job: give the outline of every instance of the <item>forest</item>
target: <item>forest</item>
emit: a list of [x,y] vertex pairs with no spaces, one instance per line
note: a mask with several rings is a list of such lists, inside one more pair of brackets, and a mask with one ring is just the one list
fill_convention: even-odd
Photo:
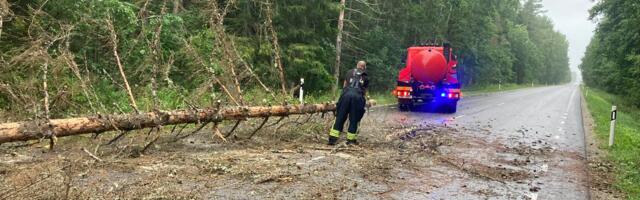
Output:
[[[569,62],[567,57],[568,43],[565,36],[554,29],[553,23],[545,15],[540,0],[515,1],[511,0],[345,0],[158,0],[0,0],[0,109],[7,113],[3,120],[21,120],[42,117],[55,118],[93,113],[124,113],[143,110],[205,107],[218,100],[227,105],[264,105],[289,99],[301,78],[305,78],[305,90],[313,96],[331,96],[331,89],[336,83],[336,69],[340,74],[354,67],[357,60],[366,60],[371,78],[371,91],[387,94],[393,89],[402,54],[410,46],[429,40],[451,43],[460,59],[458,71],[464,87],[502,83],[527,84],[560,84],[570,80]],[[583,65],[588,83],[605,86],[620,93],[635,91],[608,83],[627,82],[640,89],[640,81],[629,79],[640,71],[623,64],[639,63],[637,39],[631,44],[623,31],[611,38],[604,38],[602,32],[620,30],[609,23],[627,19],[625,14],[609,16],[608,11],[621,6],[604,3],[594,9],[594,16],[605,13],[597,38],[606,39],[611,46],[599,45],[598,40],[591,45],[590,52],[595,56],[604,51],[607,59],[584,58],[594,60]],[[606,62],[597,66],[616,70],[604,74],[626,78],[597,82],[589,74],[589,70],[605,70],[590,66]],[[629,33],[638,28],[633,21],[626,21],[624,28]],[[339,29],[339,15],[344,14],[343,28]],[[620,4],[635,4],[628,1],[610,1]],[[337,46],[336,39],[339,35],[342,42]]]
[[591,9],[591,19],[597,22],[598,26],[580,66],[584,79],[585,83],[589,86],[605,90],[607,92],[625,97],[636,106],[640,106],[640,63],[640,25],[640,2],[634,1],[609,1],[600,1],[596,6]]
[[[584,82],[591,94],[585,93],[586,99],[593,116],[598,122],[596,129],[601,139],[605,141],[611,132],[615,131],[616,145],[608,148],[608,156],[616,166],[616,187],[628,194],[628,199],[638,199],[640,195],[640,174],[637,169],[640,164],[638,135],[640,131],[640,93],[640,25],[640,1],[627,1],[601,0],[590,11],[590,19],[597,24],[595,34],[588,47],[580,65]],[[617,129],[613,131],[608,128],[611,120],[610,115],[612,105],[617,106],[621,114],[620,122]]]

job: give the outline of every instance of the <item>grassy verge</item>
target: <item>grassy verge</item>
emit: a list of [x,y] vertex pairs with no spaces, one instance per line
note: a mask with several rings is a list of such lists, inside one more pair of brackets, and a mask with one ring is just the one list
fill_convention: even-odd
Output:
[[[52,118],[62,118],[72,116],[79,116],[95,114],[95,112],[108,113],[131,113],[133,111],[129,103],[128,97],[125,91],[110,84],[106,81],[97,83],[95,92],[98,98],[97,100],[91,94],[89,99],[78,90],[69,92],[81,95],[74,95],[68,100],[56,102],[52,107],[51,114]],[[158,107],[162,110],[168,110],[188,108],[191,105],[198,107],[207,107],[213,105],[212,100],[219,99],[228,104],[233,105],[226,95],[220,91],[213,92],[206,90],[199,90],[189,91],[179,88],[162,88],[157,91]],[[275,99],[268,93],[259,88],[251,88],[244,91],[243,100],[249,105],[279,105],[286,101],[291,104],[295,104],[299,103],[297,98],[289,97],[285,98],[280,95],[279,91],[275,91],[277,96]],[[0,119],[5,119],[5,121],[14,121],[27,118],[33,115],[33,113],[25,112],[22,107],[13,106],[7,103],[5,99],[0,99],[0,105],[8,104],[9,105],[0,109]],[[463,88],[464,95],[468,95],[525,88],[531,85],[525,85],[505,84],[500,88],[496,85],[472,86]],[[154,103],[150,86],[138,87],[134,94],[138,107],[141,111],[148,111],[153,109]],[[328,92],[317,92],[305,95],[305,103],[321,103],[337,101],[337,97]],[[397,101],[390,91],[375,91],[369,93],[370,98],[376,101],[378,105],[384,105],[393,104]],[[21,112],[12,112],[12,110],[17,110]]]
[[[370,98],[371,99],[375,100],[377,105],[383,105],[392,104],[396,102],[396,97],[392,95],[390,91],[388,92],[371,92],[368,94]],[[332,101],[337,101],[338,96],[337,94],[335,99],[329,94],[325,94],[321,95],[314,95],[306,96],[304,100],[308,103],[322,103]]]
[[[594,126],[595,132],[602,145],[600,148],[609,152],[609,158],[616,164],[616,180],[615,187],[627,193],[629,199],[640,199],[640,109],[632,106],[620,98],[602,91],[589,88],[588,90],[583,90],[589,109],[594,120]],[[618,109],[618,115],[616,125],[615,145],[612,147],[608,147],[608,142],[610,122],[610,115],[612,102],[616,102]]]
[[[532,87],[533,86],[529,84],[521,84],[523,85],[515,84],[503,84],[500,86],[497,84],[493,84],[489,85],[479,85],[469,86],[463,87],[462,92],[463,90],[464,95],[474,95],[478,94],[495,92],[502,91],[513,90]],[[534,85],[533,87],[537,87],[541,85],[539,85]]]
[[[502,91],[513,90],[532,87],[531,85],[505,84],[501,85],[503,86],[493,85],[469,86],[462,89],[464,95],[472,95]],[[396,97],[391,94],[391,90],[386,92],[372,92],[369,94],[370,98],[375,100],[378,105],[384,105],[393,104],[397,102]],[[334,100],[330,94],[324,94],[322,95],[312,95],[305,97],[306,101],[309,103],[321,103],[329,101],[337,101],[337,99]],[[537,87],[540,85],[536,85],[533,87]]]
[[370,94],[370,98],[376,100],[377,105],[384,105],[397,103],[397,100],[395,96],[391,94],[391,91],[387,92],[373,92]]

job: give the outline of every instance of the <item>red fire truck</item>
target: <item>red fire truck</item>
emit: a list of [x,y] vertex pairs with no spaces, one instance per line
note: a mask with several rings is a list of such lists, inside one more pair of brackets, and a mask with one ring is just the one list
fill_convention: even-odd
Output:
[[399,73],[396,90],[392,91],[398,100],[398,106],[401,111],[411,111],[420,108],[434,108],[441,111],[449,113],[455,113],[457,109],[457,102],[461,99],[462,95],[456,73],[457,57],[452,53],[452,49],[447,42],[441,45],[435,44],[429,44],[418,46],[408,47],[404,68]]

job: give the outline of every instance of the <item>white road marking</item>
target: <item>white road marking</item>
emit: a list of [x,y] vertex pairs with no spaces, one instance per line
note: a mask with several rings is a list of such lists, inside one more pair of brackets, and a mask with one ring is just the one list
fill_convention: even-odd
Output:
[[458,119],[464,117],[466,115],[459,115],[461,116],[454,117],[454,119]]
[[504,102],[502,103],[496,104],[499,106],[506,104]]
[[569,104],[567,106],[565,113],[568,113],[569,109],[572,107],[575,94],[578,89],[576,88],[574,88],[571,95],[569,100]]

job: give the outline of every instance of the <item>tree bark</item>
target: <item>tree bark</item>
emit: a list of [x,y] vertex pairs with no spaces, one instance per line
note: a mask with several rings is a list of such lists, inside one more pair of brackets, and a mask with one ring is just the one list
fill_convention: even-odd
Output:
[[2,35],[3,21],[3,17],[1,12],[0,15],[0,39]]
[[50,115],[49,114],[49,98],[47,81],[48,65],[48,63],[44,63],[43,68],[43,84],[44,102],[44,114],[46,119],[49,120]]
[[340,70],[340,64],[342,48],[342,36],[344,24],[344,13],[346,4],[345,0],[341,0],[340,3],[341,8],[340,11],[338,22],[338,31],[336,41],[336,57],[334,69],[334,77],[336,81],[332,88],[332,92],[334,96],[337,94],[337,90],[340,84],[339,80]]
[[[223,109],[218,112],[216,109],[210,108],[209,109],[161,111],[151,112],[136,114],[127,114],[100,116],[102,115],[87,117],[60,119],[51,119],[48,124],[44,121],[28,121],[0,124],[0,143],[33,140],[48,137],[47,132],[52,132],[54,136],[61,137],[92,133],[99,133],[117,130],[124,131],[156,127],[160,125],[164,126],[169,125],[193,123],[216,122],[227,120],[237,120],[249,118],[262,118],[272,116],[283,116],[335,111],[336,104],[325,103],[327,104],[293,105],[264,107],[266,106],[250,107],[232,107]],[[375,101],[368,101],[367,106],[375,105]]]
[[7,16],[11,15],[11,11],[9,9],[9,3],[6,1],[8,0],[0,0],[0,39],[2,35],[3,21],[5,16]]

